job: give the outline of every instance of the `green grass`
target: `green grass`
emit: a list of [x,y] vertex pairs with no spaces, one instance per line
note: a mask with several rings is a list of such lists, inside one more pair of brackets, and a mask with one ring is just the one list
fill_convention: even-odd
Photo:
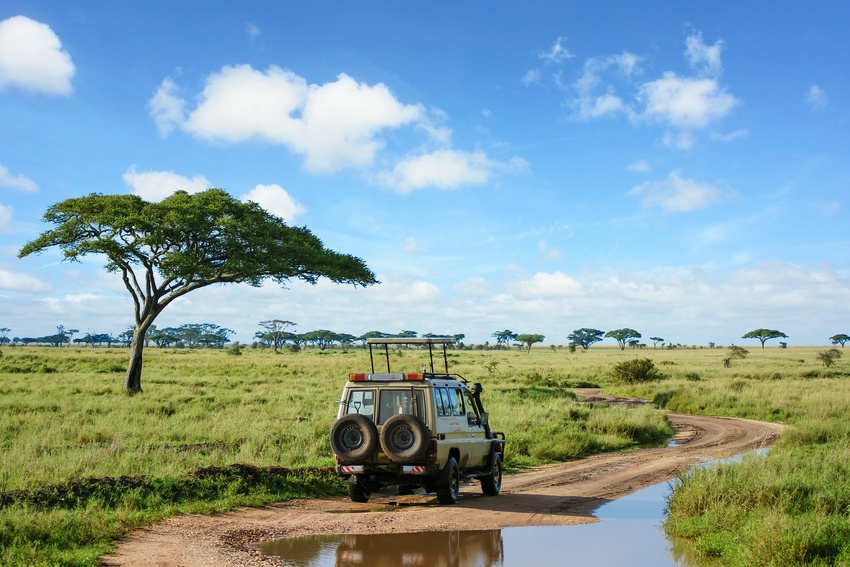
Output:
[[[275,354],[267,350],[245,349],[240,357],[218,350],[146,349],[141,395],[126,396],[121,389],[127,350],[5,347],[0,360],[0,491],[8,492],[0,500],[0,565],[94,565],[115,539],[135,528],[180,513],[205,513],[293,498],[339,493],[345,488],[338,480],[311,473],[306,467],[325,467],[333,463],[328,437],[343,383],[350,371],[370,371],[368,351],[357,349]],[[724,369],[725,349],[623,350],[595,345],[589,351],[541,348],[526,352],[465,350],[450,352],[449,369],[485,386],[483,398],[494,428],[508,434],[506,467],[515,468],[582,457],[597,452],[632,448],[663,441],[670,432],[664,413],[650,408],[590,407],[577,403],[571,387],[610,386],[613,366],[639,358],[650,358],[664,380],[620,388],[619,393],[639,394],[673,410],[781,421],[795,426],[766,458],[692,475],[676,493],[667,529],[691,539],[696,550],[732,564],[784,565],[783,554],[814,564],[847,565],[846,548],[825,535],[848,516],[834,504],[847,500],[847,449],[850,390],[846,361],[824,369],[816,359],[816,348],[750,348],[750,356]],[[420,370],[428,353],[409,349],[390,355],[394,370]],[[686,504],[691,489],[708,494]],[[299,468],[302,472],[282,471],[273,467]],[[204,469],[222,473],[198,477]],[[737,475],[710,480],[706,475]],[[735,498],[726,488],[738,486]],[[249,468],[227,466],[244,462]]]

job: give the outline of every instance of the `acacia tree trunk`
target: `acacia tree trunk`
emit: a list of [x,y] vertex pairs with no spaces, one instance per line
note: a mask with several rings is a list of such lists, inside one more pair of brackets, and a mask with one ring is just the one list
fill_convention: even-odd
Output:
[[128,394],[134,395],[142,392],[141,383],[141,377],[143,362],[143,351],[145,339],[145,334],[137,332],[135,334],[130,347],[130,354],[128,366],[125,378],[124,387]]

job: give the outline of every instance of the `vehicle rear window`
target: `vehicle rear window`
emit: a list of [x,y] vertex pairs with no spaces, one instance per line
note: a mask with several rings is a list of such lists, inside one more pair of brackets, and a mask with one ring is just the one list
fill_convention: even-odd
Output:
[[423,395],[422,390],[382,390],[380,393],[380,406],[377,423],[382,424],[393,415],[400,414],[411,414],[424,419],[423,402]]
[[449,392],[451,400],[452,410],[452,414],[455,416],[461,416],[465,415],[464,408],[464,403],[462,390],[458,389],[450,389]]
[[438,416],[452,416],[451,404],[448,391],[446,388],[434,388],[435,397],[435,402]]
[[375,407],[375,394],[374,390],[352,390],[349,395],[347,406],[347,414],[358,414],[365,415],[374,421]]

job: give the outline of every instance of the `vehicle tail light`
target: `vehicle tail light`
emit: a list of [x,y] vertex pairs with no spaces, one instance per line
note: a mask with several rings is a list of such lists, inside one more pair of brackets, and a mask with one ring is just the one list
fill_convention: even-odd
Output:
[[406,380],[411,381],[419,381],[424,380],[424,374],[422,373],[410,373],[406,374]]
[[363,373],[361,374],[350,374],[349,377],[349,381],[353,382],[358,381],[366,381],[367,379],[367,374]]
[[437,441],[432,439],[429,443],[428,452],[428,456],[429,462],[434,463],[437,459]]

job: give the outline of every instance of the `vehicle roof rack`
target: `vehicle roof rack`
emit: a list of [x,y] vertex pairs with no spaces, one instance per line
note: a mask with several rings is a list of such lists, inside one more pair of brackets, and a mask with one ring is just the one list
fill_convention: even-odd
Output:
[[369,338],[366,342],[369,347],[372,372],[375,373],[375,366],[372,345],[380,345],[384,346],[384,353],[386,358],[387,372],[390,373],[389,345],[428,345],[430,361],[430,372],[427,374],[437,374],[434,372],[433,345],[442,345],[444,358],[445,370],[445,376],[449,376],[447,354],[447,346],[455,344],[455,339],[446,337],[425,337],[421,338],[401,337],[389,337],[387,338]]

